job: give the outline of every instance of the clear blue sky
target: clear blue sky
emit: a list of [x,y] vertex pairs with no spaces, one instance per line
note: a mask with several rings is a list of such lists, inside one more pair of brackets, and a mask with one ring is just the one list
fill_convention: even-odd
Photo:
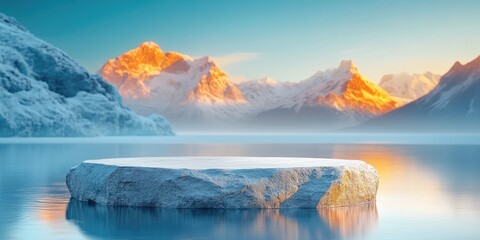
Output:
[[39,37],[61,48],[91,71],[97,71],[105,61],[135,47],[143,41],[155,41],[166,51],[175,51],[194,56],[210,55],[220,59],[223,69],[235,79],[244,78],[248,79],[269,76],[279,80],[301,80],[320,70],[337,66],[342,59],[351,59],[365,76],[376,82],[386,73],[431,71],[443,74],[457,60],[463,62],[471,60],[480,54],[480,0],[375,1],[207,1],[184,0],[170,1],[138,1],[22,0],[0,1],[0,11],[16,18]]

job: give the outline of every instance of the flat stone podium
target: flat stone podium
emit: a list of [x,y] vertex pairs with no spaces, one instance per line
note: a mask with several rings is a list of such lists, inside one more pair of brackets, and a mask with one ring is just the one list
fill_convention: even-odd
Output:
[[362,161],[312,158],[252,157],[153,157],[151,158],[129,158],[90,160],[85,161],[70,170],[66,178],[66,182],[72,197],[79,200],[94,203],[121,206],[138,206],[172,208],[315,208],[357,205],[375,201],[379,180],[376,169]]

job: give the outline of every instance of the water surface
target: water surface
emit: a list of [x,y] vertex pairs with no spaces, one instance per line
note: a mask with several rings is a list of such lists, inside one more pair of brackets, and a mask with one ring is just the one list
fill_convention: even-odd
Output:
[[[215,141],[200,143],[196,141],[176,141],[148,139],[99,139],[76,141],[56,139],[25,141],[16,139],[10,142],[3,138],[0,143],[0,239],[146,239],[150,238],[163,239],[331,239],[342,238],[397,239],[480,239],[480,225],[480,146],[475,141],[461,144],[446,144],[437,140],[433,145],[424,143],[415,145],[401,144],[356,143],[342,144],[336,142],[332,144],[298,137],[292,142],[283,143],[277,139],[271,142],[254,140],[250,143],[244,135],[239,141]],[[376,167],[380,176],[380,184],[376,204],[353,207],[329,209],[213,210],[136,208],[112,207],[93,205],[71,200],[64,182],[68,169],[87,159],[116,157],[175,156],[179,155],[196,156],[271,156],[294,157],[329,157],[347,159],[362,159]]]

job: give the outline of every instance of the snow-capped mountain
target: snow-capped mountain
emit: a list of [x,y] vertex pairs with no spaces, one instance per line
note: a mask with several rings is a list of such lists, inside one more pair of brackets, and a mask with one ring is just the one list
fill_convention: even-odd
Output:
[[255,105],[259,104],[264,106],[264,110],[270,110],[276,108],[291,108],[297,111],[306,106],[325,106],[330,107],[339,111],[354,111],[372,115],[378,115],[390,111],[396,107],[396,102],[382,89],[372,82],[360,75],[355,65],[350,61],[342,61],[339,67],[335,69],[331,69],[324,72],[320,71],[304,81],[296,82],[278,82],[269,78],[240,83],[239,86],[242,91],[247,97],[249,101]]
[[397,107],[397,103],[381,88],[361,75],[355,65],[350,61],[342,61],[338,68],[318,72],[309,78],[299,82],[277,82],[267,78],[254,81],[242,82],[239,87],[253,106],[260,106],[260,109],[253,120],[271,124],[286,125],[290,122],[300,123],[305,127],[317,129],[331,129],[356,124],[372,117],[392,110]]
[[215,63],[212,58],[206,57],[194,59],[182,54],[171,52],[164,53],[156,43],[146,42],[136,48],[108,61],[100,70],[100,74],[108,81],[116,86],[126,101],[127,105],[142,113],[161,113],[176,119],[187,119],[196,118],[210,120],[235,119],[241,118],[245,114],[247,101],[237,86],[230,81],[228,77]]
[[387,112],[396,108],[396,102],[381,88],[361,75],[355,65],[350,61],[343,61],[337,69],[331,70],[324,72],[319,72],[305,81],[302,92],[296,96],[297,104],[296,108],[306,104],[311,106],[320,105],[326,105],[340,111],[352,111],[364,113],[370,115],[378,115]]
[[437,87],[433,89],[430,93],[401,109],[402,112],[407,111],[418,111],[425,115],[434,116],[441,116],[480,119],[480,56],[465,65],[463,65],[457,61],[453,66],[441,79]]
[[431,91],[438,83],[440,79],[441,75],[430,73],[432,72],[427,72],[423,74],[410,74],[406,73],[392,74],[384,75],[381,80],[379,86],[383,88],[386,91],[400,103],[405,104],[415,100],[425,95]]
[[480,91],[480,56],[474,60],[464,65],[458,62],[441,78],[438,85],[430,92],[426,95],[410,103],[383,116],[373,119],[358,129],[399,130],[426,130],[455,131],[459,130],[472,131],[480,131]]
[[0,136],[89,136],[112,135],[171,135],[172,131],[167,121],[160,116],[142,117],[122,106],[121,98],[115,88],[103,80],[100,76],[91,74],[60,50],[37,38],[13,18],[0,14]]
[[361,76],[354,64],[350,61],[343,61],[338,68],[318,72],[306,80],[298,82],[279,82],[270,78],[248,81],[236,84],[232,83],[224,72],[208,57],[194,59],[182,54],[162,51],[158,45],[152,42],[145,42],[136,48],[108,61],[99,72],[102,76],[117,87],[129,106],[140,113],[160,113],[168,117],[175,125],[182,121],[182,126],[196,124],[200,122],[219,122],[223,125],[227,122],[235,122],[236,126],[243,125],[253,126],[257,123],[273,121],[279,123],[294,116],[296,120],[287,124],[296,125],[295,121],[309,117],[309,121],[316,123],[323,129],[352,124],[389,111],[397,107],[397,103],[380,87]]

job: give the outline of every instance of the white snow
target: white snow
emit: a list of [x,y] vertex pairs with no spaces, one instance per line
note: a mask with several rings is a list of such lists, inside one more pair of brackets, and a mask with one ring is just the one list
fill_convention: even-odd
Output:
[[295,158],[273,157],[152,157],[144,158],[121,158],[111,159],[91,160],[83,161],[86,163],[119,166],[125,167],[126,166],[135,167],[158,168],[183,169],[245,169],[268,168],[289,168],[312,167],[329,167],[352,166],[357,166],[365,163],[363,161],[355,160],[326,159],[318,158]]

